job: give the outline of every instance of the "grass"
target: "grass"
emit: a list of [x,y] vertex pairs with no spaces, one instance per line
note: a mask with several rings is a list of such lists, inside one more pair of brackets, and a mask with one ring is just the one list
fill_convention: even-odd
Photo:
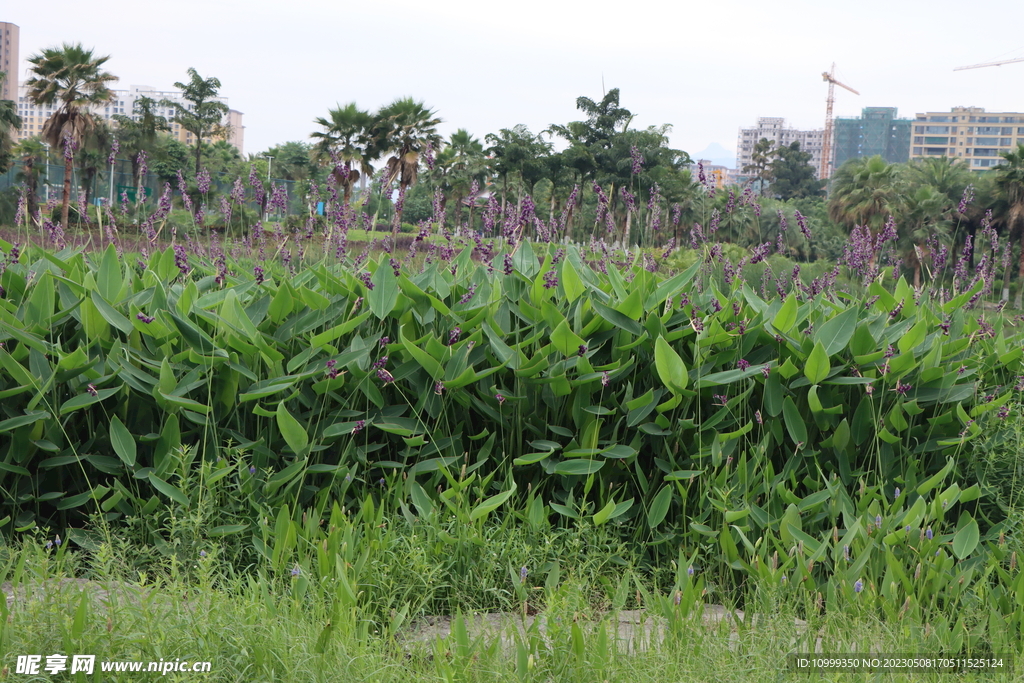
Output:
[[[857,652],[938,655],[927,625],[881,619],[851,604],[836,610],[806,604],[784,585],[749,584],[743,589],[746,616],[740,620],[702,620],[700,605],[730,601],[717,587],[716,577],[697,577],[678,604],[654,575],[636,570],[629,553],[608,543],[613,533],[602,528],[551,529],[531,538],[520,526],[488,521],[470,567],[457,577],[449,564],[432,574],[415,560],[429,541],[420,529],[397,518],[388,521],[387,567],[375,567],[355,589],[361,593],[396,592],[395,605],[415,594],[449,596],[447,601],[422,600],[412,613],[382,612],[368,601],[346,607],[337,581],[302,570],[278,575],[263,561],[240,569],[225,561],[224,550],[211,542],[200,555],[185,559],[192,549],[151,561],[141,571],[132,558],[160,555],[133,538],[129,529],[104,529],[109,539],[88,550],[66,543],[48,548],[37,531],[0,550],[0,570],[5,592],[18,598],[9,609],[0,606],[0,680],[31,680],[14,673],[18,654],[95,654],[98,661],[211,661],[210,681],[680,681],[774,681],[801,678],[824,680],[949,681],[947,675],[918,673],[805,675],[789,670],[788,653],[815,651],[842,656]],[[638,634],[640,645],[614,636],[619,613],[626,609],[659,626],[663,639]],[[457,615],[500,610],[514,616],[503,633],[475,629],[478,618]],[[452,616],[451,633],[420,631],[416,619],[446,605]],[[150,674],[105,673],[93,681],[194,680],[193,673]],[[515,566],[523,556],[557,558],[530,570],[522,582]],[[420,582],[405,578],[392,583],[403,570],[422,574]],[[90,581],[59,586],[58,580],[70,576]],[[979,676],[976,680],[1011,680]]]

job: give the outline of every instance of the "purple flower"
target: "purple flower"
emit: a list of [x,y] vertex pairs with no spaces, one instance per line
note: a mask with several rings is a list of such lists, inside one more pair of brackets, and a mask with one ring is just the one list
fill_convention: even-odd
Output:
[[850,549],[849,545],[844,545],[843,550],[844,555],[844,559],[848,562],[850,559]]
[[610,380],[610,375],[609,371],[604,371],[602,374],[601,383],[603,387],[609,386]]
[[365,420],[357,420],[351,432],[352,435],[356,435],[365,428]]
[[173,248],[175,255],[175,264],[178,268],[182,276],[185,276],[189,273],[191,269],[188,262],[188,255],[184,246],[178,244],[174,244]]
[[141,312],[139,312],[136,317],[139,320],[146,324],[152,323],[155,319],[154,317],[150,317]]
[[388,360],[388,356],[385,355],[376,360],[373,364],[373,369],[377,369],[382,368],[387,364]]
[[692,565],[687,568],[687,574],[689,577],[693,577],[695,573],[694,567]]
[[379,368],[376,373],[379,380],[380,380],[385,384],[389,384],[395,381],[394,377],[386,370],[382,368]]
[[91,383],[87,385],[87,391],[91,396],[96,397],[98,396],[98,392],[95,386],[95,385],[91,384]]
[[632,174],[636,175],[640,174],[643,168],[643,156],[637,146],[633,145],[630,150],[630,153],[632,165]]
[[588,350],[588,346],[584,344],[580,344],[578,350],[578,356],[582,357],[583,356],[585,355]]
[[933,532],[931,528],[929,526],[926,531],[926,537],[929,541],[933,539]]
[[763,424],[763,420],[761,412],[757,409],[754,414],[754,417],[757,424],[761,425]]
[[854,587],[854,592],[857,593],[863,592],[862,591],[864,587],[863,581],[859,579],[855,582]]
[[291,571],[291,576],[296,577],[300,576],[301,574],[301,570],[300,568],[297,564]]
[[59,548],[62,542],[62,541],[59,535],[55,535],[54,544],[55,546]]
[[744,371],[750,367],[750,363],[744,359],[740,358],[737,362],[737,367],[742,371]]
[[553,268],[544,274],[544,278],[543,287],[546,289],[550,289],[558,286],[558,277],[556,272]]
[[264,271],[262,267],[257,264],[254,268],[254,274],[257,285],[264,283]]
[[206,551],[205,550],[201,550],[199,554],[201,558],[202,557],[206,557],[207,555]]
[[445,389],[444,385],[442,381],[439,380],[435,382],[434,391],[436,395],[442,395]]
[[454,327],[451,331],[446,345],[450,346],[454,345],[459,339],[461,335],[461,329],[458,327]]
[[965,188],[957,210],[961,215],[965,214],[967,208],[974,199],[974,188],[972,183]]
[[1003,405],[997,412],[997,417],[1001,420],[1005,420],[1009,413],[1009,406]]
[[477,284],[473,284],[467,291],[459,300],[459,304],[466,304],[472,299],[475,294],[477,288]]
[[249,470],[250,475],[255,475],[256,471],[256,470],[255,466],[251,466],[250,465]]
[[896,487],[894,491],[894,500],[899,498],[901,494],[901,491],[899,487]]
[[520,578],[521,582],[525,582],[528,572],[528,568],[527,566],[523,566],[520,571]]
[[879,528],[881,527],[882,522],[882,518],[880,515],[876,515],[875,520],[875,526]]
[[892,390],[900,396],[904,396],[912,389],[912,385],[904,383],[898,381],[896,387]]
[[498,402],[500,407],[506,400],[506,398],[501,394],[499,393],[495,395],[495,398]]

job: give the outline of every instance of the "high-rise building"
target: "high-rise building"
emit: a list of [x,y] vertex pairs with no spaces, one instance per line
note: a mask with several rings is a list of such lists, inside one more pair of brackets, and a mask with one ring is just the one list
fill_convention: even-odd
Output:
[[974,107],[954,107],[948,112],[936,112],[918,113],[913,124],[912,142],[910,148],[910,159],[946,157],[962,159],[971,170],[985,170],[1003,163],[1000,153],[1015,150],[1019,144],[1024,144],[1024,113],[1014,112],[986,112],[984,108]]
[[19,27],[12,23],[0,22],[0,72],[6,72],[6,77],[0,87],[0,99],[9,100],[15,100],[18,92],[19,47]]
[[[191,104],[184,100],[181,92],[175,90],[161,91],[146,85],[132,85],[128,90],[112,89],[113,97],[109,102],[91,107],[92,114],[109,122],[116,115],[134,116],[134,108],[136,100],[146,97],[156,101],[154,113],[168,119],[172,136],[187,145],[194,145],[194,136],[178,124],[170,121],[175,112],[173,108],[161,103],[165,100],[176,102],[190,108]],[[22,127],[18,134],[19,140],[39,135],[46,120],[54,112],[54,105],[40,106],[31,102],[27,96],[27,88],[20,86],[18,102],[18,112],[23,121]],[[244,140],[242,119],[243,113],[236,110],[229,110],[222,123],[229,128],[224,138],[242,154]],[[219,97],[217,101],[227,104],[227,98]]]
[[811,153],[810,163],[815,169],[815,176],[820,168],[824,130],[820,129],[804,131],[785,126],[785,119],[780,117],[758,117],[757,127],[741,129],[738,136],[737,153],[737,171],[742,174],[747,166],[751,165],[755,145],[763,138],[773,142],[773,150],[799,141],[801,151]]
[[833,168],[838,169],[847,159],[880,155],[889,163],[906,162],[909,157],[912,120],[908,119],[898,119],[896,107],[865,107],[860,118],[836,118],[834,129],[834,147]]

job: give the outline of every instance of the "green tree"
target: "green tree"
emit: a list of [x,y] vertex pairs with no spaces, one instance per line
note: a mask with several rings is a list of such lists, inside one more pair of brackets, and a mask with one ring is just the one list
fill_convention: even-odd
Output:
[[[419,166],[419,157],[429,147],[437,147],[442,140],[436,128],[443,121],[422,103],[410,98],[401,98],[378,110],[372,128],[372,137],[376,148],[390,154],[384,169],[384,187],[389,187],[397,178],[401,192],[403,196],[410,186],[416,182]],[[399,208],[395,213],[393,224],[393,237],[396,237],[402,221],[402,212]]]
[[93,127],[84,134],[81,147],[76,157],[82,182],[85,204],[91,204],[95,189],[96,181],[101,170],[107,166],[114,136],[114,131],[104,120],[98,119]]
[[1017,288],[1014,303],[1014,308],[1021,309],[1024,297],[1024,144],[1020,144],[1015,151],[1005,152],[1000,156],[1006,161],[995,169],[996,185],[1005,197],[1007,209],[1006,222],[1009,229],[1008,238],[1012,232],[1017,232],[1021,245],[1021,252],[1018,265]]
[[157,102],[151,98],[141,97],[134,101],[132,116],[118,114],[111,117],[117,124],[116,132],[122,153],[128,156],[131,167],[132,187],[138,187],[141,180],[139,176],[140,169],[139,156],[142,151],[152,154],[159,132],[169,132],[171,129],[166,118],[156,113]]
[[856,225],[869,227],[873,235],[882,228],[888,216],[899,214],[903,184],[898,165],[886,162],[879,154],[869,158],[864,157],[847,160],[831,178],[829,208],[830,218],[850,230]]
[[25,185],[26,191],[26,207],[28,218],[34,221],[38,212],[38,192],[40,177],[46,172],[46,162],[48,151],[41,138],[37,136],[22,140],[14,149],[14,158],[20,162],[21,168],[16,177],[16,181]]
[[759,181],[758,192],[763,192],[767,183],[771,181],[772,177],[772,160],[774,143],[766,138],[763,138],[755,144],[751,157],[751,163],[744,166],[742,170],[744,173],[753,174]]
[[313,150],[314,158],[321,162],[331,160],[331,177],[343,190],[343,199],[346,204],[350,202],[353,185],[361,179],[364,189],[366,180],[372,176],[374,171],[372,163],[378,159],[382,152],[383,139],[374,139],[375,118],[370,112],[361,109],[354,103],[329,109],[327,118],[321,117],[314,120],[323,130],[313,132],[310,137],[316,140]]
[[[441,200],[442,208],[447,208],[449,201],[454,204],[457,223],[460,219],[457,213],[461,211],[462,201],[470,194],[473,182],[477,182],[478,188],[482,185],[486,175],[487,167],[483,144],[465,129],[459,129],[449,137],[447,144],[437,154],[430,176],[434,184],[442,193]],[[470,221],[472,211],[470,206]]]
[[782,146],[774,151],[775,158],[772,162],[769,170],[771,179],[770,193],[785,201],[796,198],[815,197],[823,194],[822,190],[823,182],[817,180],[815,172],[810,162],[812,157],[810,153],[802,151],[799,142],[794,142],[788,146]]
[[519,191],[517,204],[522,202],[523,192],[531,193],[535,184],[546,176],[547,171],[545,159],[552,151],[552,144],[541,137],[532,133],[527,126],[520,124],[510,129],[502,129],[496,134],[486,134],[485,139],[489,146],[486,151],[490,158],[490,166],[501,183],[501,205],[503,214],[507,203],[510,182],[518,182]]
[[229,110],[227,105],[216,99],[221,85],[219,79],[212,77],[203,79],[194,68],[188,68],[190,79],[188,83],[177,82],[173,85],[182,91],[182,98],[191,104],[186,105],[170,100],[163,100],[160,105],[173,108],[176,113],[172,119],[195,137],[195,174],[198,175],[201,169],[202,145],[204,138],[225,133],[227,128],[222,122]]
[[[10,100],[0,100],[0,173],[5,173],[10,166],[13,158],[12,152],[14,145],[14,131],[20,129],[22,121],[17,112],[15,102]],[[6,78],[5,72],[0,72],[0,86]]]
[[64,147],[65,163],[61,224],[67,228],[71,194],[72,160],[75,148],[81,143],[83,135],[94,126],[94,120],[88,111],[89,107],[107,102],[114,96],[106,84],[117,79],[115,76],[102,70],[102,66],[109,60],[109,56],[99,57],[79,44],[64,44],[61,48],[48,48],[28,59],[33,77],[26,82],[28,98],[37,105],[59,105],[43,125],[42,136],[55,148]]

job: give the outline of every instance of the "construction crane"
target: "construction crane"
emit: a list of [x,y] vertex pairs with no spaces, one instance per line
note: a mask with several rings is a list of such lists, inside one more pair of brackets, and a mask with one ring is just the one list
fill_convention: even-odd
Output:
[[1019,62],[1024,62],[1024,57],[1016,58],[999,61],[990,62],[953,68],[954,71],[978,68],[993,66],[1000,66],[1004,64]]
[[834,77],[836,63],[832,63],[831,71],[822,73],[823,80],[829,83],[827,103],[826,122],[822,146],[822,153],[819,179],[828,179],[831,174],[831,161],[833,122],[834,86],[837,85],[857,95],[861,94],[851,87],[838,81]]

